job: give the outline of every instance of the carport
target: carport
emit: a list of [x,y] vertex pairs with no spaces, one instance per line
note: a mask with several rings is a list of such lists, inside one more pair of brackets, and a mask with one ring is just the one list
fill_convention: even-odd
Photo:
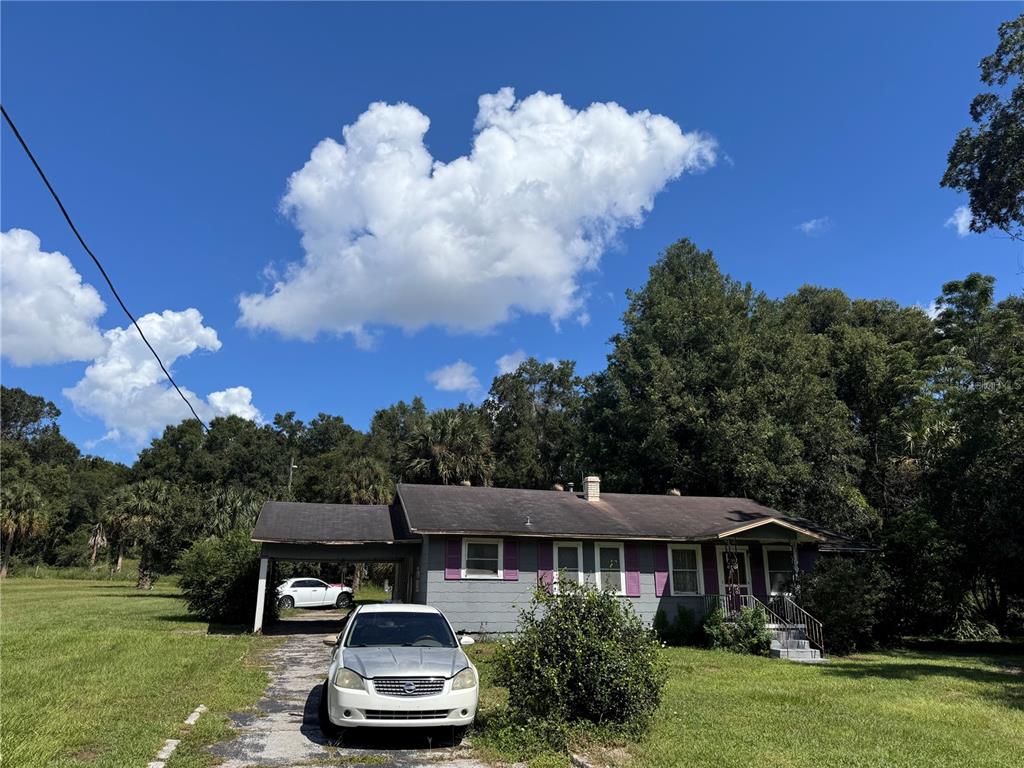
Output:
[[421,538],[409,533],[401,517],[394,508],[384,505],[323,504],[269,501],[265,503],[259,515],[251,539],[261,544],[259,578],[253,631],[262,631],[268,577],[273,560],[325,562],[329,561],[362,563],[389,562],[395,566],[392,599],[399,602],[412,602],[421,546]]

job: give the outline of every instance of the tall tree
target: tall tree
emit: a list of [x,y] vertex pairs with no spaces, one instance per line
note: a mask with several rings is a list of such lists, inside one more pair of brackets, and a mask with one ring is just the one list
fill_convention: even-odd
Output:
[[582,381],[575,375],[574,362],[542,363],[531,357],[522,363],[517,370],[500,375],[493,380],[489,397],[482,406],[483,417],[490,423],[495,460],[494,481],[499,487],[550,488],[553,484],[575,478],[581,470],[579,451],[579,424],[582,401]]
[[999,43],[994,53],[980,61],[981,81],[991,89],[976,96],[970,106],[970,115],[976,127],[962,129],[949,152],[947,168],[940,185],[970,194],[971,230],[977,233],[997,227],[1015,240],[1024,237],[1024,14],[999,26]]
[[401,478],[405,469],[402,445],[412,437],[413,433],[424,426],[428,417],[427,409],[422,399],[417,396],[409,403],[401,401],[387,408],[379,410],[373,416],[368,437],[368,448],[370,453],[384,462],[392,478],[396,480]]
[[975,610],[1001,628],[1007,627],[1011,602],[1024,594],[1024,500],[1024,344],[1024,329],[1018,296],[994,305],[994,279],[975,273],[963,280],[946,283],[937,303],[940,310],[936,323],[939,336],[940,366],[922,403],[926,415],[916,437],[923,462],[927,503],[952,545],[947,582],[957,609]]
[[38,534],[45,530],[47,525],[46,508],[42,495],[30,482],[5,482],[0,495],[0,534],[4,540],[3,561],[0,565],[0,578],[4,578],[8,575],[9,563],[16,540],[20,538],[24,539]]

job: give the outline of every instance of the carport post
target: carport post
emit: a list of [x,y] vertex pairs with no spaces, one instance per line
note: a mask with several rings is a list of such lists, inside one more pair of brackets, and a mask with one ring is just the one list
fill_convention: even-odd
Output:
[[267,576],[268,572],[269,558],[261,557],[260,564],[255,615],[253,633],[259,633],[262,631],[265,597]]

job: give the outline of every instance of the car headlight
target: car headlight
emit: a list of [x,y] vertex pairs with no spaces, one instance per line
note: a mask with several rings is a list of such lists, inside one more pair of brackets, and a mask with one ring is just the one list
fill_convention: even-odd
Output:
[[451,691],[460,690],[473,688],[477,686],[477,676],[475,670],[471,667],[467,667],[455,675],[452,681]]
[[340,688],[359,690],[365,690],[365,686],[363,678],[355,672],[347,668],[342,667],[337,670],[334,680],[334,685]]

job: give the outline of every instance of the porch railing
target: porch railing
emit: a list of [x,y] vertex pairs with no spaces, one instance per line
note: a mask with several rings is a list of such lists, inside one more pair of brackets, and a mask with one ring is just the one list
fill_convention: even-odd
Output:
[[738,614],[742,608],[748,608],[762,612],[765,616],[767,623],[783,625],[787,623],[783,618],[775,613],[770,607],[766,605],[755,596],[750,594],[741,594],[719,595],[704,595],[705,607],[705,614],[719,607],[727,617],[733,617]]
[[764,614],[767,623],[776,625],[781,629],[801,627],[807,639],[825,655],[823,624],[786,595],[772,595],[766,604],[753,595],[747,594],[730,594],[728,595],[704,595],[705,614],[719,607],[728,618],[734,617],[744,607],[759,611]]
[[781,617],[789,625],[803,625],[806,638],[821,651],[822,656],[825,656],[825,644],[822,622],[814,617],[794,601],[789,596],[780,594],[771,596],[768,604],[773,612]]

